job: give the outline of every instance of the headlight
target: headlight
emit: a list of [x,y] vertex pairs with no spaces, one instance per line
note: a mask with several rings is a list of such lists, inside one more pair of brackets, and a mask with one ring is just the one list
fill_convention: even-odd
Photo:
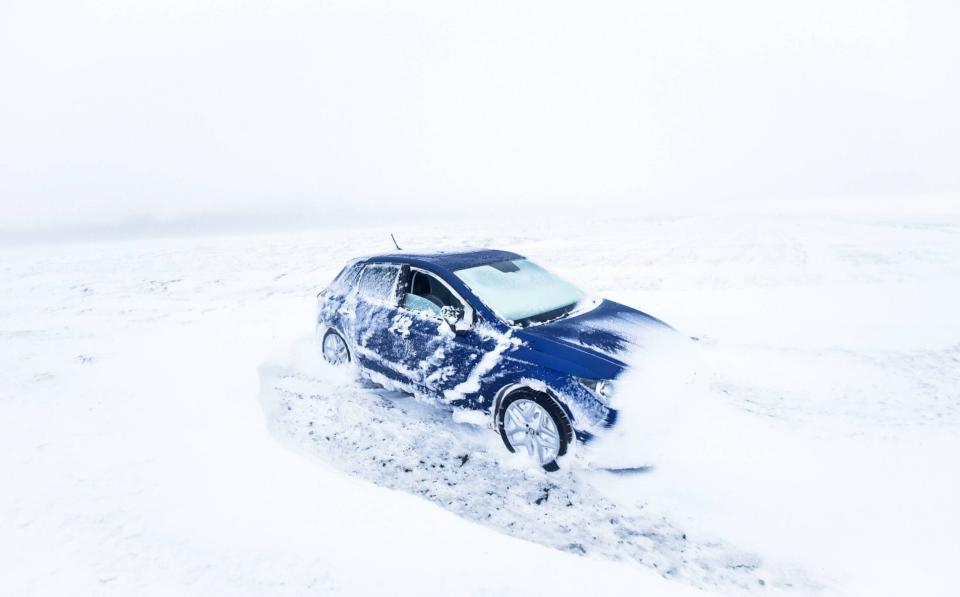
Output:
[[579,383],[601,398],[605,401],[609,401],[612,396],[614,387],[613,382],[609,380],[601,380],[586,378],[581,378],[576,378]]

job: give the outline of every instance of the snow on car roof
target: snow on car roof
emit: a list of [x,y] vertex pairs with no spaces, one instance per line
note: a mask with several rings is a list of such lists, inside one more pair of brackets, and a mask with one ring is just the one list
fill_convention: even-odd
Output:
[[465,251],[421,253],[398,252],[367,257],[367,261],[382,262],[394,262],[409,263],[415,265],[426,265],[451,271],[471,267],[515,259],[525,259],[522,255],[507,251],[488,249],[478,249]]

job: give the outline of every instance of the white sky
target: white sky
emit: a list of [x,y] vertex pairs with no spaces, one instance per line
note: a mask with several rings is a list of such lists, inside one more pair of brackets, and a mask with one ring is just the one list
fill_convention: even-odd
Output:
[[0,233],[21,234],[58,228],[136,226],[190,219],[200,222],[338,219],[365,212],[410,210],[418,217],[461,212],[478,204],[503,211],[583,203],[593,212],[611,206],[638,214],[668,205],[697,209],[740,201],[769,201],[789,197],[960,192],[960,13],[955,2],[820,1],[502,2],[249,1],[1,1],[0,6]]

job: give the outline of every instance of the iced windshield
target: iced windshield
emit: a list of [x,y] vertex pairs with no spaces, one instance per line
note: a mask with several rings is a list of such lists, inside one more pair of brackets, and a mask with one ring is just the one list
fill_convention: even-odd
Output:
[[457,270],[455,274],[488,306],[500,317],[512,322],[525,324],[559,317],[572,310],[586,296],[581,290],[529,260],[516,259]]

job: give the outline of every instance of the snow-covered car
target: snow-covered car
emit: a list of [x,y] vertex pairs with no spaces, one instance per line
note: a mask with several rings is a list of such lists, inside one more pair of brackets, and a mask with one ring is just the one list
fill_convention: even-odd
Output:
[[317,332],[325,361],[340,366],[354,361],[372,381],[463,409],[480,410],[511,452],[524,452],[549,471],[558,470],[557,461],[577,445],[586,445],[618,423],[617,401],[638,397],[617,395],[614,383],[627,367],[624,356],[646,329],[670,329],[665,323],[643,312],[609,300],[589,298],[582,290],[520,255],[498,249],[424,254],[392,253],[353,260],[318,297]]

